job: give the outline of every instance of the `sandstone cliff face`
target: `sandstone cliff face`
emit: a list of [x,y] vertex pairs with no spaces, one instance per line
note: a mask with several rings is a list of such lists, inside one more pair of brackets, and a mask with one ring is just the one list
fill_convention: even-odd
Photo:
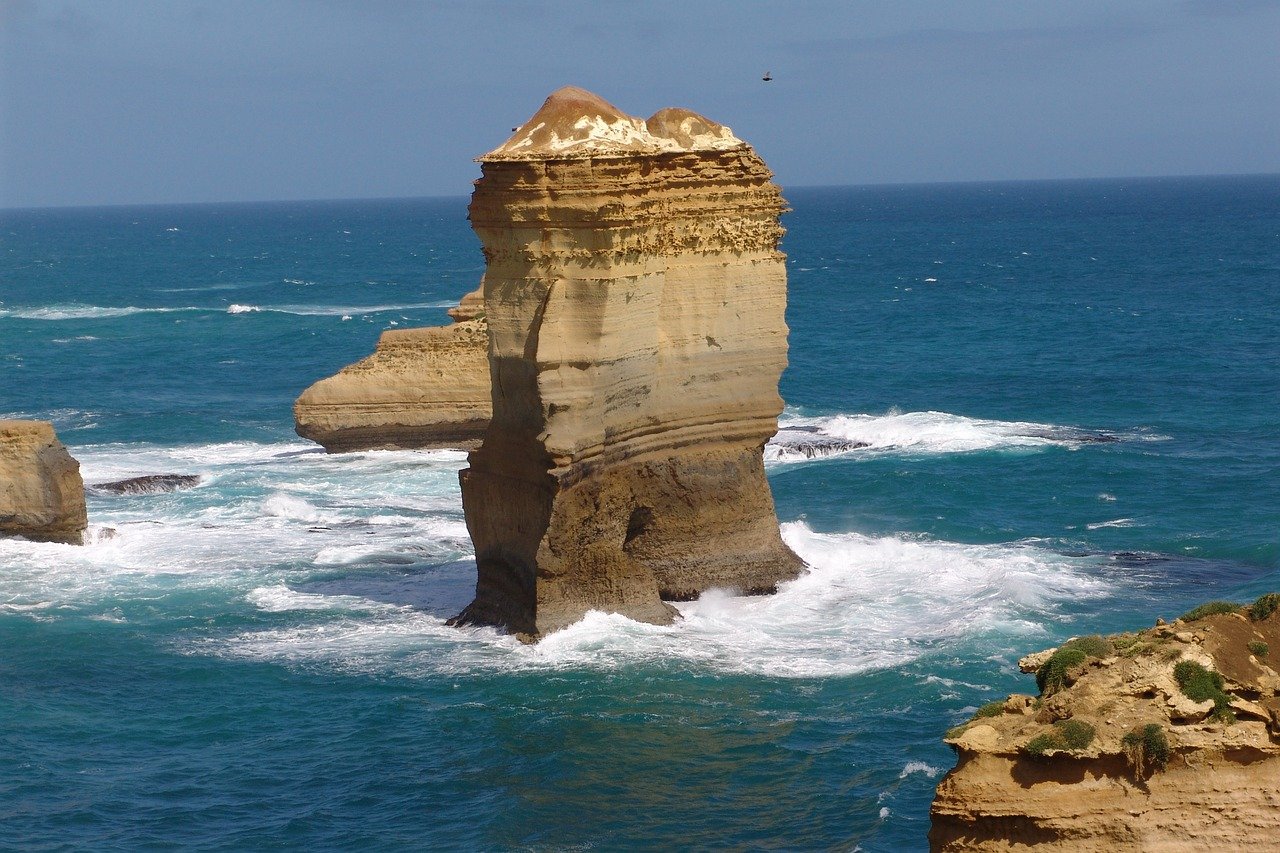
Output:
[[465,510],[478,561],[477,597],[458,620],[503,626],[529,640],[572,623],[594,608],[656,623],[670,622],[675,611],[661,599],[685,600],[715,586],[761,594],[798,575],[803,563],[782,544],[762,461],[762,446],[774,434],[782,404],[776,385],[786,362],[785,259],[778,249],[784,203],[761,159],[726,128],[685,110],[664,110],[648,122],[624,114],[589,92],[562,88],[502,147],[484,156],[469,215],[487,258],[484,299],[491,339],[493,421],[461,477]]
[[[1241,850],[1280,839],[1280,613],[1256,608],[1104,639],[1093,638],[1023,659],[1023,671],[1036,671],[1046,688],[1041,697],[1015,696],[981,710],[977,719],[949,733],[947,741],[958,751],[958,765],[939,785],[932,811],[931,849],[939,851],[1008,851],[1030,845],[1049,851],[1204,851]],[[1091,647],[1083,661],[1070,648]]]
[[294,409],[297,434],[323,445],[328,452],[347,452],[371,449],[456,448],[469,449],[478,445],[491,414],[487,327],[479,290],[464,297],[457,308],[449,310],[456,323],[450,326],[384,331],[373,354],[310,386],[296,401]]
[[57,438],[52,425],[44,421],[0,420],[0,535],[17,535],[31,540],[81,544],[87,520],[83,482],[79,472],[79,465]]

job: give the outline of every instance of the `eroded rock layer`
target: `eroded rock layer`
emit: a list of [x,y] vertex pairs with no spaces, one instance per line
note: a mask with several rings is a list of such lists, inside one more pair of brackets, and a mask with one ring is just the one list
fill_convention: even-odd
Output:
[[473,291],[449,312],[456,322],[449,326],[384,331],[372,355],[307,388],[294,405],[296,433],[324,446],[329,453],[376,449],[453,448],[469,449],[479,445],[491,413],[487,331],[481,296]]
[[43,421],[0,420],[0,535],[14,535],[37,541],[82,544],[87,518],[83,481],[79,472],[79,464],[59,441],[51,424]]
[[958,765],[940,782],[932,809],[931,849],[937,851],[1005,851],[1028,848],[1050,851],[1207,851],[1247,849],[1280,836],[1280,597],[1273,594],[1252,605],[1133,634],[1087,638],[1023,659],[1022,670],[1035,673],[1042,690],[1040,697],[1015,695],[981,709],[975,719],[947,734],[958,755]]
[[490,330],[494,420],[461,476],[465,511],[478,562],[477,596],[459,621],[499,625],[531,639],[572,623],[593,608],[665,624],[675,613],[662,599],[687,600],[714,586],[761,594],[798,575],[803,563],[782,544],[762,461],[762,446],[774,434],[782,404],[776,385],[786,363],[785,258],[778,250],[784,201],[760,157],[726,128],[685,110],[665,110],[646,124],[580,89],[559,90],[505,145],[485,156],[469,212],[487,261],[483,296]]

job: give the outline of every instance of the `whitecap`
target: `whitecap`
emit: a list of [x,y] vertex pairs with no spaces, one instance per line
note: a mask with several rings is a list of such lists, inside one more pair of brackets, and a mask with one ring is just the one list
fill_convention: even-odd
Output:
[[257,306],[252,305],[232,304],[227,309],[227,314],[237,314],[261,312],[263,309]]
[[883,415],[858,414],[823,417],[802,417],[787,415],[780,419],[778,432],[765,447],[765,461],[769,463],[792,462],[845,454],[856,451],[919,454],[940,454],[1000,450],[1023,450],[1056,446],[1065,447],[1121,441],[1121,437],[1111,433],[1043,423],[990,420],[933,411],[903,413],[892,411]]
[[924,774],[929,778],[934,778],[941,772],[940,769],[922,761],[911,761],[907,763],[899,774],[898,779],[905,779],[909,776],[918,773]]

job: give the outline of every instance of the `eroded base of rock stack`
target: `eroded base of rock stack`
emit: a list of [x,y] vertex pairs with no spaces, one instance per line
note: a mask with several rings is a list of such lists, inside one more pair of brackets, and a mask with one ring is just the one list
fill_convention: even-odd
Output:
[[298,435],[321,444],[328,452],[348,452],[373,449],[473,448],[479,445],[491,413],[487,326],[478,290],[464,297],[458,307],[449,312],[456,322],[449,326],[385,331],[372,355],[307,388],[294,404],[295,428]]
[[87,521],[84,487],[77,462],[58,439],[51,424],[43,421],[0,420],[0,535],[19,536],[36,541],[82,544]]
[[940,782],[932,810],[931,849],[937,851],[1007,851],[1029,847],[1050,851],[1189,851],[1246,850],[1280,837],[1280,595],[1271,594],[1248,608],[1207,608],[1219,612],[1132,634],[1085,638],[1022,660],[1023,671],[1035,672],[1043,690],[1039,697],[1017,695],[981,708],[976,718],[947,734],[958,755],[958,765]]
[[624,114],[590,93],[568,88],[557,92],[504,146],[485,156],[469,212],[487,259],[484,297],[491,338],[494,419],[461,477],[465,512],[478,561],[477,597],[457,622],[497,625],[530,640],[573,623],[593,609],[656,623],[670,622],[676,611],[662,600],[685,600],[716,586],[761,594],[798,575],[804,564],[782,543],[761,456],[783,406],[776,385],[786,363],[785,268],[778,246],[783,200],[762,160],[726,128],[685,110],[664,110],[646,122]]

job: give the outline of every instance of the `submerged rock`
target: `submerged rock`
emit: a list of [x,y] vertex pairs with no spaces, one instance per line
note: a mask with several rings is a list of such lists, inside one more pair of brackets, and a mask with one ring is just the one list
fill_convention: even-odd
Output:
[[931,849],[937,851],[1006,851],[1025,845],[1051,851],[1242,850],[1280,834],[1280,610],[1280,596],[1262,598],[1253,608],[1231,608],[1198,619],[1105,638],[1083,638],[1020,660],[1023,672],[1036,672],[1042,695],[983,706],[974,720],[949,732],[946,739],[958,755],[957,766],[940,782],[932,808]]
[[491,414],[487,329],[482,298],[478,290],[468,294],[449,313],[456,323],[449,326],[385,331],[372,355],[309,387],[296,401],[294,410],[297,434],[320,444],[329,452],[347,452],[373,449],[472,448],[478,445]]
[[197,486],[201,480],[200,475],[170,474],[154,474],[140,476],[116,481],[92,484],[88,487],[93,491],[124,495],[164,493]]
[[464,507],[479,566],[476,597],[456,622],[497,625],[530,640],[573,623],[593,608],[655,623],[670,623],[676,611],[662,600],[690,600],[713,586],[764,594],[797,575],[804,565],[782,542],[763,466],[762,447],[775,432],[782,404],[776,387],[787,356],[785,265],[778,246],[785,203],[760,157],[725,127],[685,110],[664,110],[648,122],[625,114],[589,92],[571,87],[557,91],[506,143],[484,156],[469,215],[488,261],[484,289],[493,383],[493,419],[461,476]]
[[0,420],[0,535],[14,535],[37,541],[82,544],[87,517],[84,489],[78,463],[57,438],[52,426],[49,422],[22,420]]

